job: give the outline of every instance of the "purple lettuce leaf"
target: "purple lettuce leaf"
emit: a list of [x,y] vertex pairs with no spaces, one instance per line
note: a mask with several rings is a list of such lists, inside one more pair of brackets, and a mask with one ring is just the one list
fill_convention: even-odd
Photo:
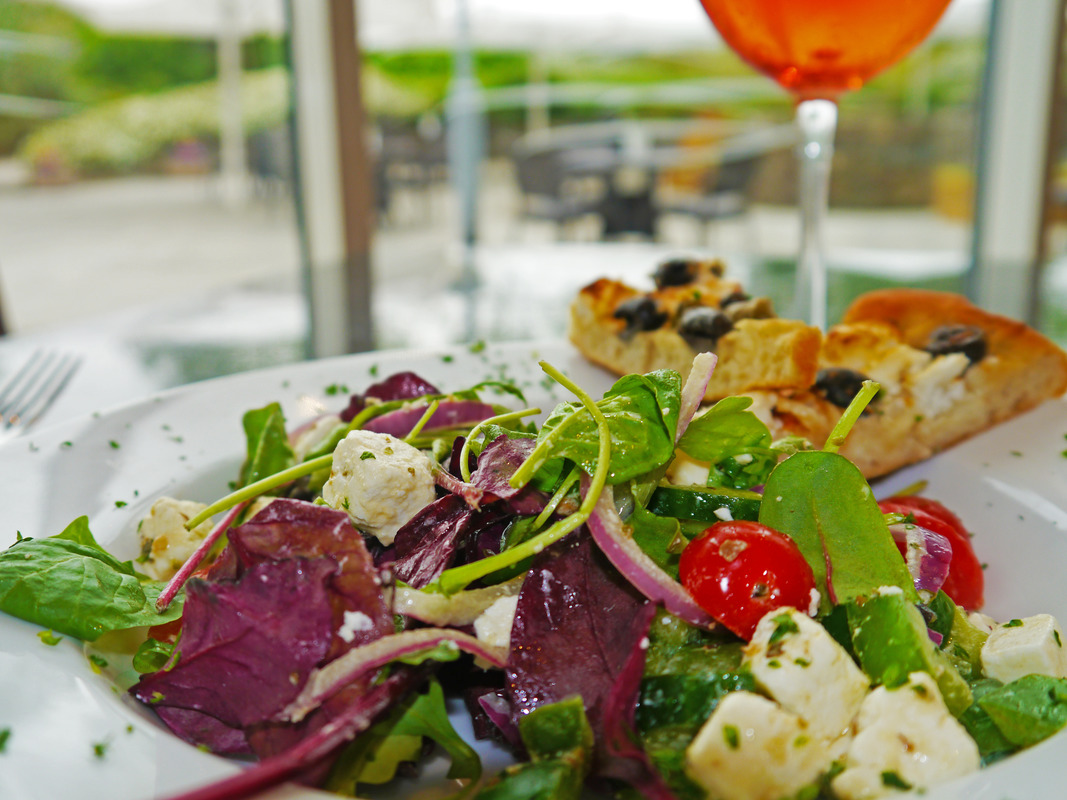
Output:
[[[447,401],[442,401],[424,425],[423,430],[428,432],[465,426],[470,427],[492,416],[496,413],[491,405],[475,401]],[[408,408],[402,408],[379,415],[368,420],[363,426],[364,430],[390,434],[398,438],[403,438],[409,434],[427,411],[425,406],[415,406]]]
[[343,629],[345,612],[359,612],[369,618],[371,624],[348,631],[343,639],[336,637],[329,654],[330,659],[351,648],[372,641],[393,631],[392,613],[384,599],[377,570],[361,535],[344,512],[307,502],[289,499],[277,499],[247,522],[229,533],[230,542],[241,570],[265,561],[279,561],[295,558],[331,557],[342,568],[330,580],[330,596],[334,611],[334,631]]
[[242,729],[269,719],[295,698],[311,670],[324,658],[333,634],[332,613],[327,583],[339,566],[332,558],[300,559],[254,565],[237,582],[213,583],[196,579],[188,583],[177,662],[170,668],[143,676],[130,691],[141,701],[156,709],[176,734],[190,743],[208,746],[221,745],[229,752],[233,752],[235,735],[196,715],[205,715],[232,729]]
[[425,681],[429,673],[425,668],[400,667],[388,678],[342,706],[337,706],[332,717],[319,719],[314,726],[307,726],[301,738],[292,740],[288,745],[263,758],[260,762],[225,779],[187,792],[170,800],[238,800],[258,794],[287,781],[295,781],[308,785],[319,785],[328,773],[334,756],[346,744],[371,726],[383,713]]
[[[520,716],[544,704],[556,702],[575,695],[582,697],[586,713],[598,743],[606,741],[605,716],[615,682],[624,671],[634,650],[640,647],[647,625],[646,601],[616,572],[581,528],[578,532],[540,555],[523,583],[511,635],[511,652],[506,673],[505,696],[509,703],[514,725]],[[567,665],[582,665],[574,670]]]
[[436,395],[441,393],[436,387],[412,372],[400,372],[390,376],[383,381],[370,386],[361,394],[353,394],[346,409],[340,414],[342,421],[349,422],[366,407],[368,397],[383,402],[418,398],[427,395]]
[[478,459],[477,468],[471,476],[471,483],[505,501],[515,514],[532,516],[542,512],[550,497],[528,485],[518,489],[511,486],[509,480],[534,449],[537,441],[526,438],[510,438],[502,434],[487,445]]
[[435,580],[446,569],[457,564],[479,559],[500,551],[504,533],[512,516],[507,507],[498,502],[479,509],[473,509],[461,495],[447,494],[422,509],[397,532],[393,546],[395,558],[388,564],[393,575],[414,588],[422,588]]
[[643,631],[638,646],[634,648],[612,686],[604,706],[603,723],[604,738],[600,740],[596,763],[598,777],[614,779],[637,789],[641,796],[650,800],[675,800],[674,795],[650,761],[636,734],[635,716],[645,664],[648,644],[648,630],[657,610],[654,603],[646,603],[634,624]]

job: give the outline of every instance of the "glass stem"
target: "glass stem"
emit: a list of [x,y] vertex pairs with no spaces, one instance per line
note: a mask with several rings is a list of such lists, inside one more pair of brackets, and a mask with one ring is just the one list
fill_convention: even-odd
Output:
[[830,172],[837,121],[837,105],[833,100],[813,99],[799,102],[796,109],[796,121],[802,138],[797,151],[799,171],[800,244],[794,301],[796,310],[795,316],[805,319],[812,325],[825,330],[827,323],[827,284],[825,255],[823,247],[823,229],[828,207]]

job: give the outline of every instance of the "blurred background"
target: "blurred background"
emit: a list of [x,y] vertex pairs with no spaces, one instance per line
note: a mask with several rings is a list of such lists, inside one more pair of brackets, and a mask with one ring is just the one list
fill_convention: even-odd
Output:
[[[645,285],[657,262],[679,255],[720,256],[753,293],[771,295],[780,311],[789,309],[798,230],[792,105],[787,95],[725,48],[696,0],[544,0],[531,4],[504,0],[0,0],[0,325],[8,337],[115,328],[172,384],[307,357],[355,351],[564,336],[568,302],[579,287],[604,274]],[[831,322],[857,293],[882,285],[918,285],[966,292],[985,306],[1029,321],[1067,344],[1067,179],[1062,0],[954,0],[933,36],[903,61],[841,101],[827,232]]]

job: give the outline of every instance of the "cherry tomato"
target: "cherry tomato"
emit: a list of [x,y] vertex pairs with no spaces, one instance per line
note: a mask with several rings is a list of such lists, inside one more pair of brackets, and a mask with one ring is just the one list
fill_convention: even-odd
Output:
[[980,562],[973,548],[970,535],[959,518],[938,501],[918,496],[889,497],[878,504],[883,513],[895,513],[912,516],[917,524],[946,537],[952,545],[953,553],[948,575],[942,589],[958,605],[968,610],[977,610],[984,604],[984,573]]
[[816,586],[812,570],[796,545],[789,537],[757,522],[736,520],[715,523],[687,545],[681,554],[679,566],[681,582],[700,607],[738,636],[749,640],[759,620],[768,612],[787,605],[806,611],[811,603]]
[[148,632],[148,638],[152,638],[158,641],[163,642],[172,643],[176,641],[181,631],[183,619],[179,618],[174,620],[151,627]]

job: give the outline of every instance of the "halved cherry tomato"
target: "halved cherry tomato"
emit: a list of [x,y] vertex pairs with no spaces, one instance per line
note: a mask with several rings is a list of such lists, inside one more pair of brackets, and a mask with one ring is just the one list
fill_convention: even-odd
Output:
[[176,641],[182,629],[182,619],[180,618],[151,627],[148,632],[148,637],[156,640],[162,642],[172,643]]
[[968,610],[977,610],[984,604],[984,572],[972,544],[970,536],[959,517],[938,501],[913,495],[886,498],[878,503],[883,513],[895,513],[912,516],[917,524],[946,537],[952,545],[953,553],[948,575],[942,588],[956,604]]
[[679,569],[681,582],[700,607],[738,636],[749,640],[759,620],[768,612],[784,606],[790,606],[806,611],[811,604],[816,586],[812,570],[796,545],[789,537],[757,522],[737,520],[715,523],[685,547],[680,558]]

